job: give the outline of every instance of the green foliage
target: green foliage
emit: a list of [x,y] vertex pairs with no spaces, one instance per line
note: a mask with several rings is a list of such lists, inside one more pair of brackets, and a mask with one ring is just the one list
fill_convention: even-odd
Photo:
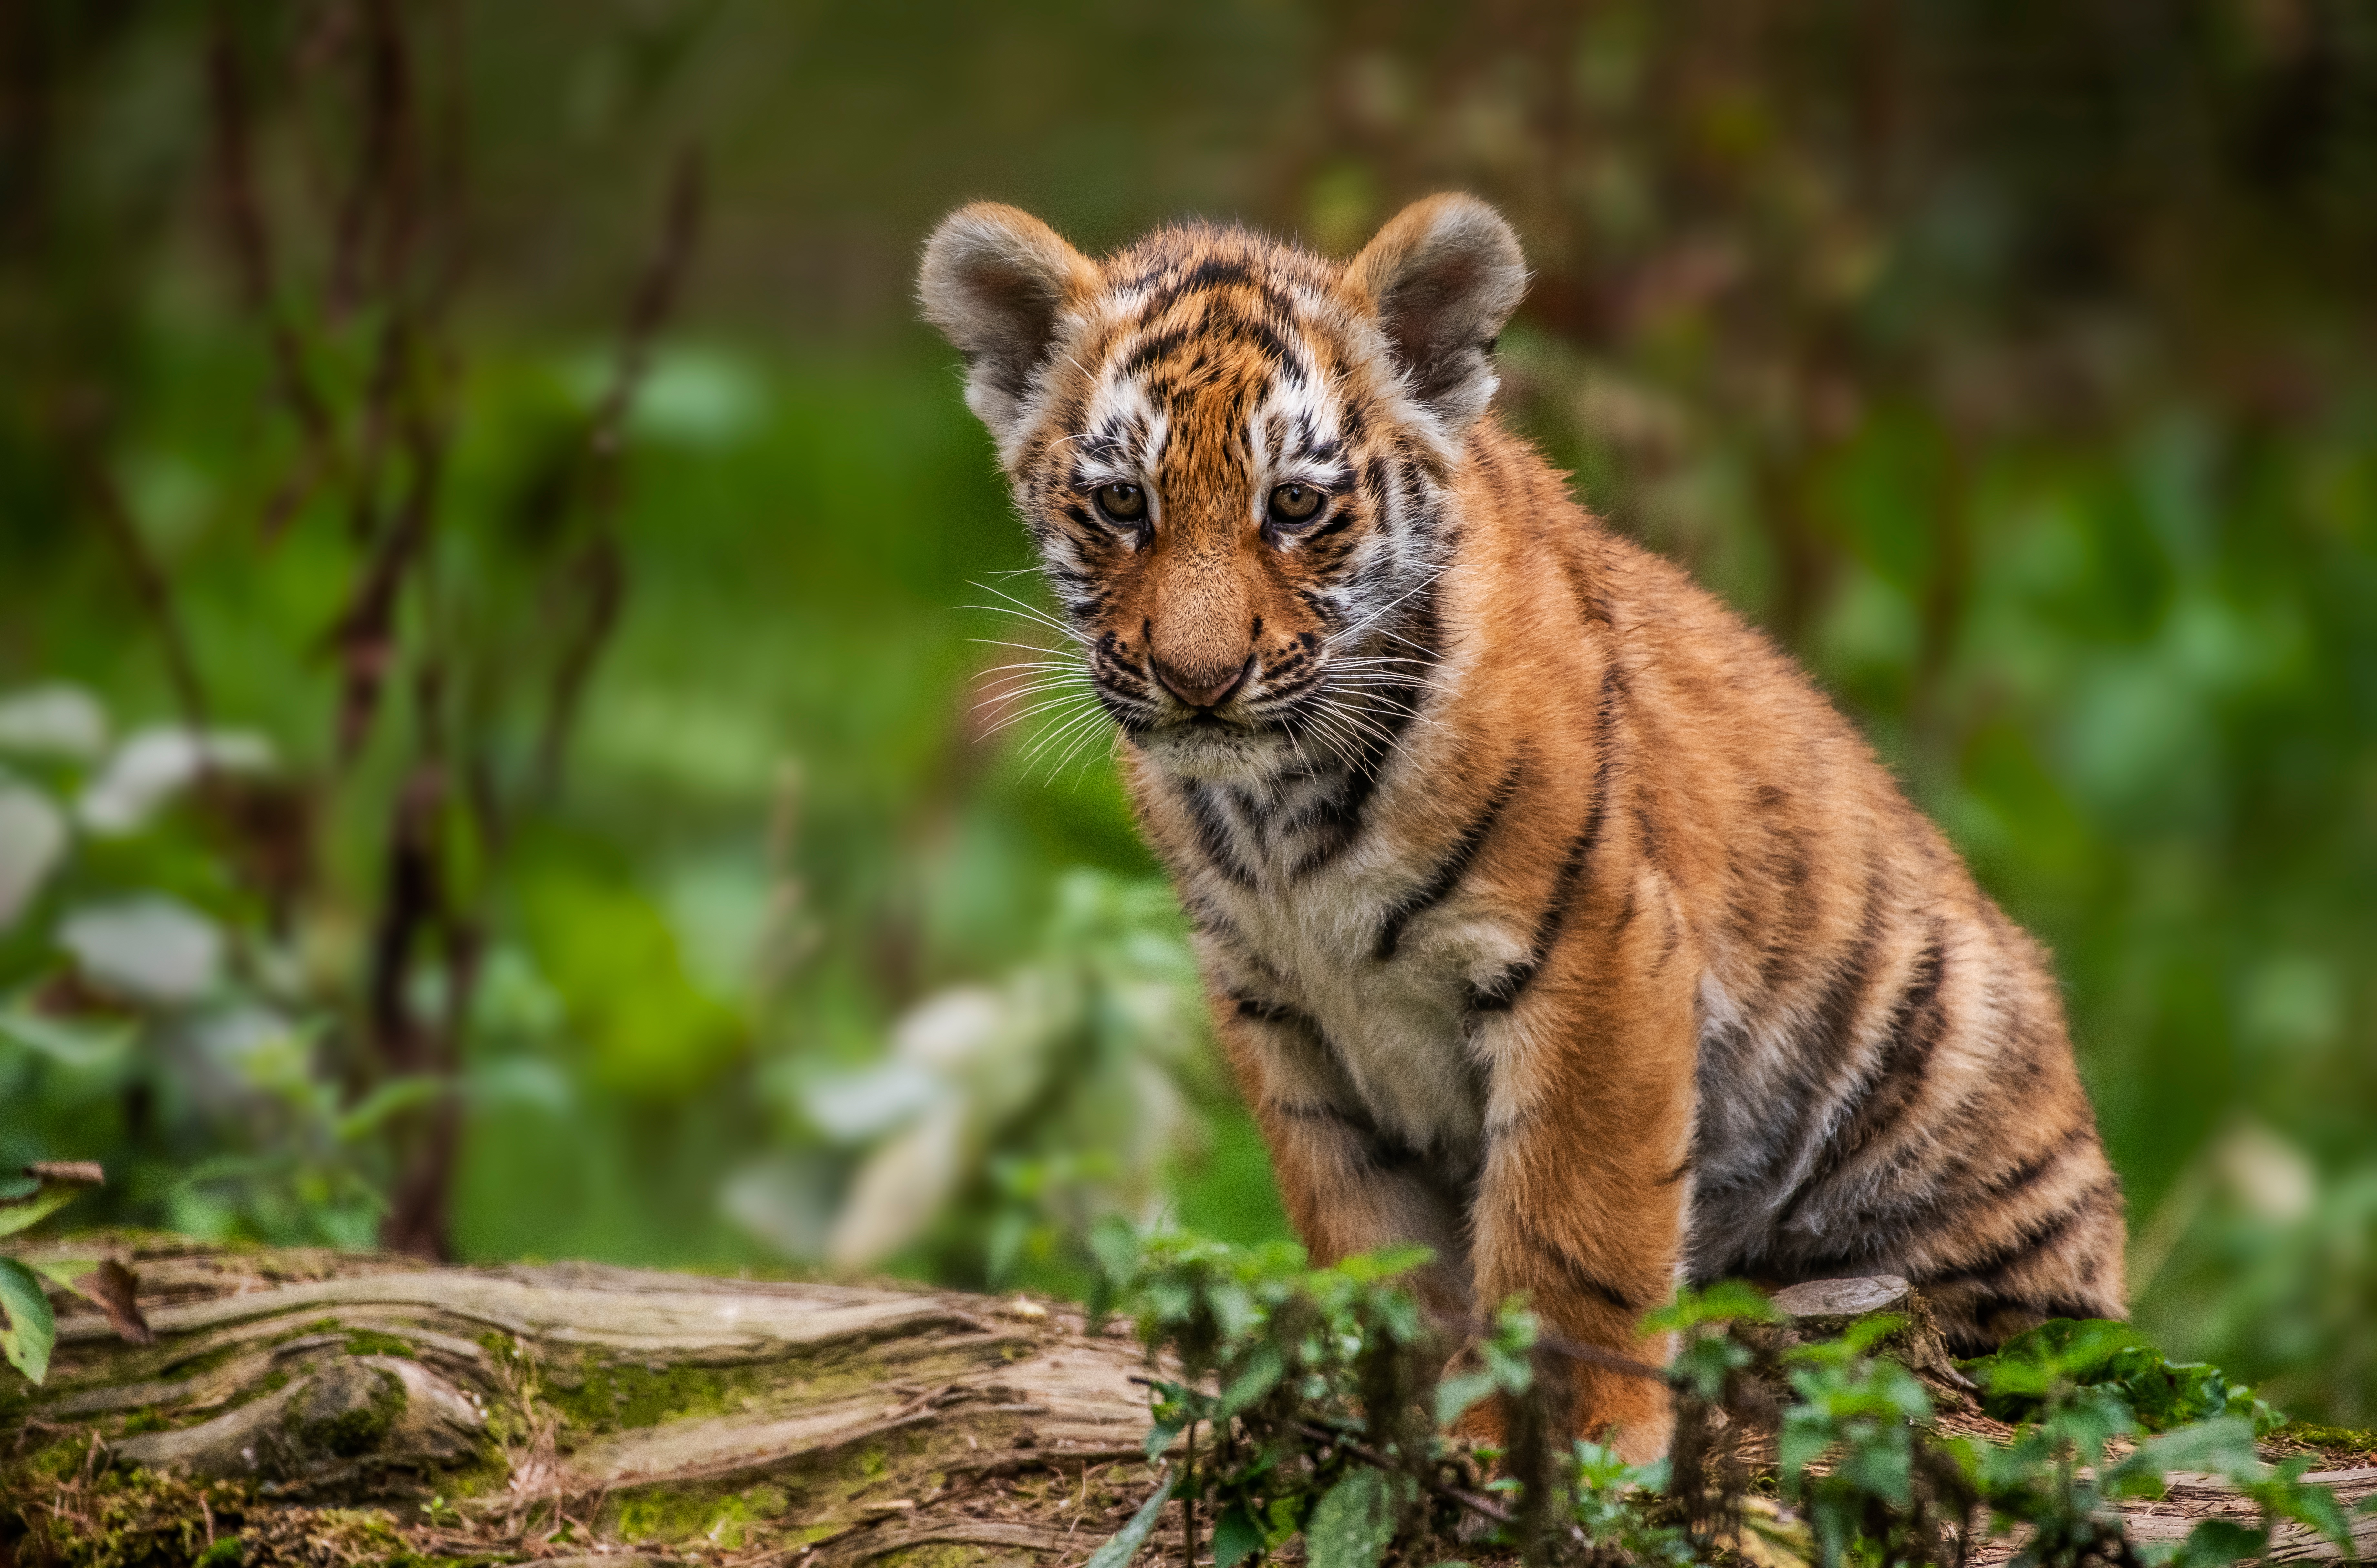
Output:
[[[44,1382],[55,1337],[54,1318],[42,1284],[45,1275],[66,1284],[90,1267],[87,1260],[75,1260],[70,1268],[55,1263],[38,1268],[14,1257],[0,1256],[0,1352],[25,1378],[37,1384]],[[0,1239],[24,1231],[54,1213],[96,1184],[91,1175],[79,1168],[50,1169],[34,1167],[18,1178],[0,1180]]]
[[[1841,1563],[1863,1540],[1886,1562],[1937,1560],[1943,1532],[1961,1521],[1973,1498],[1959,1471],[1936,1445],[1923,1441],[1919,1430],[1931,1416],[1931,1402],[1916,1377],[1894,1360],[1869,1356],[1870,1347],[1902,1324],[1896,1316],[1879,1315],[1856,1322],[1839,1339],[1798,1347],[1788,1354],[1793,1401],[1785,1410],[1778,1437],[1778,1464],[1786,1494],[1802,1500],[1809,1509],[1825,1568]],[[1811,1475],[1808,1466],[1821,1457],[1831,1461],[1824,1474]]]
[[1681,1290],[1672,1302],[1647,1314],[1642,1323],[1647,1333],[1674,1332],[1680,1337],[1673,1367],[1683,1386],[1702,1401],[1720,1401],[1730,1380],[1751,1363],[1751,1352],[1724,1329],[1732,1322],[1773,1322],[1779,1315],[1760,1291],[1739,1281],[1723,1281],[1703,1291]]
[[[1748,1397],[1774,1377],[1788,1390],[1777,1412],[1777,1488],[1809,1520],[1814,1558],[1826,1568],[1958,1562],[1977,1507],[1998,1532],[2021,1528],[2025,1568],[2137,1560],[2112,1508],[2124,1499],[2157,1494],[2169,1471],[2208,1471],[2232,1481],[2259,1509],[2251,1523],[2205,1522],[2180,1553],[2186,1564],[2239,1562],[2265,1551],[2277,1525],[2299,1522],[2341,1541],[2348,1535],[2332,1492],[2301,1483],[2304,1465],[2261,1463],[2249,1420],[2234,1410],[2195,1414],[2144,1433],[2128,1394],[2161,1399],[2168,1383],[2141,1374],[2143,1343],[2122,1324],[2083,1323],[2020,1339],[1977,1370],[1993,1398],[2025,1398],[2012,1441],[1999,1444],[1940,1431],[1929,1394],[1909,1369],[1874,1350],[1903,1325],[1896,1316],[1867,1317],[1835,1338],[1788,1348],[1778,1364],[1730,1327],[1774,1317],[1762,1296],[1738,1284],[1683,1294],[1652,1319],[1679,1338],[1665,1377],[1680,1397],[1676,1453],[1654,1465],[1630,1466],[1603,1445],[1580,1442],[1559,1458],[1549,1527],[1537,1527],[1515,1454],[1469,1451],[1445,1430],[1489,1394],[1503,1396],[1511,1430],[1522,1430],[1547,1347],[1533,1317],[1513,1303],[1490,1325],[1431,1324],[1400,1282],[1427,1260],[1408,1251],[1310,1270],[1293,1248],[1242,1250],[1178,1232],[1141,1239],[1115,1223],[1095,1238],[1113,1299],[1134,1312],[1152,1354],[1176,1359],[1180,1376],[1149,1381],[1153,1418],[1147,1452],[1176,1457],[1166,1488],[1211,1514],[1217,1568],[1230,1568],[1303,1536],[1308,1559],[1345,1568],[1373,1568],[1391,1551],[1423,1562],[1445,1540],[1477,1534],[1540,1562],[1685,1565],[1738,1549],[1742,1532],[1769,1532],[1792,1554],[1785,1517],[1759,1511],[1706,1433],[1689,1430],[1723,1407],[1730,1430],[1763,1417]],[[1499,1461],[1507,1473],[1482,1484],[1474,1467]]]
[[936,1275],[1000,1287],[1022,1275],[1086,1287],[1098,1275],[1081,1239],[1112,1217],[1144,1222],[1159,1212],[1169,1178],[1206,1134],[1200,1106],[1216,1098],[1203,1054],[1203,1009],[1174,898],[1165,885],[1076,868],[1060,875],[1038,949],[995,987],[962,986],[925,999],[893,1025],[890,1051],[860,1069],[810,1080],[804,1103],[818,1132],[850,1151],[853,1167],[823,1250],[833,1267],[858,1273],[902,1253],[929,1248]]
[[2117,1395],[2143,1430],[2156,1433],[2231,1414],[2245,1419],[2258,1435],[2273,1430],[2284,1419],[2249,1388],[2235,1384],[2220,1368],[2205,1363],[2174,1363],[2133,1328],[2108,1322],[2054,1319],[2013,1338],[1992,1356],[1964,1363],[1964,1370],[1986,1389],[1984,1409],[1995,1418],[2010,1422],[2032,1421],[2059,1389],[2100,1388]]

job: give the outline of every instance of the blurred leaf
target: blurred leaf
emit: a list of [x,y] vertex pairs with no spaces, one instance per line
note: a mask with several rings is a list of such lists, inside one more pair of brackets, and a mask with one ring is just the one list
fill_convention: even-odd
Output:
[[22,1191],[0,1196],[0,1238],[30,1228],[102,1180],[95,1167],[33,1165],[25,1169],[30,1183]]
[[137,1279],[132,1271],[113,1258],[66,1258],[37,1256],[21,1260],[36,1272],[99,1306],[118,1337],[130,1344],[144,1346],[153,1344],[156,1336],[137,1304]]
[[1320,1500],[1306,1527],[1307,1560],[1312,1568],[1375,1568],[1393,1536],[1396,1521],[1395,1485],[1402,1479],[1362,1466],[1349,1471]]
[[0,1349],[26,1378],[37,1384],[44,1381],[54,1339],[54,1319],[37,1275],[14,1258],[0,1257]]
[[65,817],[44,794],[27,785],[12,784],[0,775],[0,932],[6,932],[33,901],[63,857],[70,837]]
[[1084,1564],[1084,1568],[1128,1568],[1153,1532],[1165,1505],[1179,1483],[1177,1474],[1169,1474],[1118,1533],[1099,1546]]
[[139,1026],[133,1022],[113,1018],[55,1018],[32,1011],[21,996],[0,1004],[0,1039],[11,1040],[61,1065],[89,1073],[115,1066],[123,1060],[137,1037]]
[[140,1003],[168,1007],[195,1001],[213,992],[220,984],[224,943],[221,930],[212,921],[178,900],[155,894],[75,910],[58,926],[57,943],[74,957],[81,973],[97,987]]
[[361,1101],[337,1118],[332,1132],[340,1143],[356,1143],[376,1134],[390,1119],[414,1108],[433,1103],[451,1088],[448,1081],[437,1075],[417,1074],[388,1079],[372,1089]]
[[76,807],[81,821],[94,833],[121,836],[144,827],[155,812],[209,769],[235,772],[262,771],[274,765],[273,749],[262,736],[244,732],[210,732],[201,735],[179,726],[155,726],[135,732],[120,744],[99,776],[85,789]]
[[0,700],[0,751],[39,756],[53,755],[86,760],[97,758],[105,748],[109,730],[105,712],[97,700],[82,687],[55,683],[14,692]]

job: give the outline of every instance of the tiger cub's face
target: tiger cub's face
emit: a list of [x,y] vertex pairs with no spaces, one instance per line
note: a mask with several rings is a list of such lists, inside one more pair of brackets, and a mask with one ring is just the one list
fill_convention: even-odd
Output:
[[1451,546],[1442,485],[1495,384],[1487,351],[1523,288],[1523,268],[1509,228],[1482,203],[1451,196],[1409,208],[1346,266],[1238,230],[1165,229],[1101,263],[1082,257],[1040,221],[1012,209],[979,204],[951,215],[927,245],[920,288],[926,313],[969,358],[968,403],[988,426],[1055,593],[1084,648],[1088,676],[1105,711],[1157,767],[1182,776],[1249,779],[1295,766],[1355,761],[1407,712],[1428,660],[1428,590]]

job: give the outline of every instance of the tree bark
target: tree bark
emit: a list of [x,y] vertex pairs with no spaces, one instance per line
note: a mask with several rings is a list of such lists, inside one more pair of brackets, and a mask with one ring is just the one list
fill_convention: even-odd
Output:
[[56,1355],[45,1387],[0,1382],[0,1461],[16,1458],[14,1487],[0,1479],[2,1564],[14,1505],[19,1561],[74,1560],[79,1525],[125,1476],[151,1471],[168,1506],[296,1539],[332,1507],[377,1506],[404,1548],[430,1557],[512,1551],[543,1558],[603,1543],[835,1568],[934,1542],[970,1545],[1012,1560],[1021,1552],[1085,1556],[1147,1493],[1142,1351],[1120,1323],[1098,1335],[1068,1305],[919,1290],[687,1276],[587,1264],[433,1269],[396,1255],[226,1249],[148,1238],[81,1239],[55,1251],[113,1253],[136,1272],[153,1346],[124,1344],[99,1313],[61,1297]]

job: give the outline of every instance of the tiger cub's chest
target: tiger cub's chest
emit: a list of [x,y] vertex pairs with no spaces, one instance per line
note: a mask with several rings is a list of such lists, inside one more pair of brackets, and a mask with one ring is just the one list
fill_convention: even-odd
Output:
[[1296,876],[1294,864],[1251,868],[1256,875],[1207,889],[1257,963],[1248,987],[1300,1014],[1317,1027],[1319,1061],[1307,1065],[1312,1089],[1344,1095],[1382,1132],[1415,1149],[1461,1153],[1477,1147],[1485,1116],[1486,1073],[1475,1047],[1471,1004],[1475,979],[1511,964],[1525,945],[1502,915],[1456,889],[1423,908],[1411,908],[1414,884],[1425,881],[1426,868],[1349,855],[1343,863]]

